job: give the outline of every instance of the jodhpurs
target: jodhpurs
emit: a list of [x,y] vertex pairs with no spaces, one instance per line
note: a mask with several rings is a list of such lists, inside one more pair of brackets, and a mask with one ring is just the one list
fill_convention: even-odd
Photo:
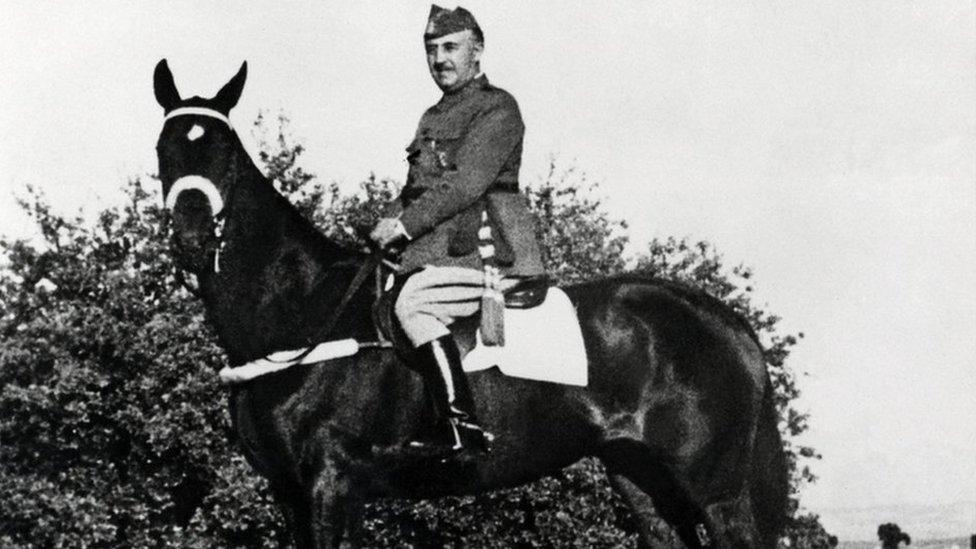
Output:
[[[448,326],[456,320],[476,314],[480,308],[480,302],[484,289],[484,273],[480,270],[461,267],[445,267],[429,266],[410,277],[404,284],[394,306],[395,313],[404,331],[415,347],[449,334]],[[504,292],[517,284],[518,280],[507,278],[502,280],[500,290]]]

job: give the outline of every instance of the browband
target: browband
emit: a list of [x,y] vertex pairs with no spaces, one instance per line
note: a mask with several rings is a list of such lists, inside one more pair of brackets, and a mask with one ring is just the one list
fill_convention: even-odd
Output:
[[228,125],[233,130],[233,126],[228,117],[218,111],[204,107],[180,107],[166,114],[165,121],[178,116],[189,115],[197,115],[210,117],[220,120]]

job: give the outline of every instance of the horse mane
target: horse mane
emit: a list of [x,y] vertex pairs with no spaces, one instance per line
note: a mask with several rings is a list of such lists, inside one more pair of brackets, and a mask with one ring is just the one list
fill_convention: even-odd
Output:
[[347,247],[337,243],[328,237],[312,220],[308,218],[284,195],[275,188],[272,180],[265,177],[265,180],[284,207],[290,223],[301,232],[300,236],[307,239],[323,250],[337,257],[349,256],[349,258],[361,257],[365,254],[357,250]]
[[[241,232],[229,231],[224,235],[239,242],[223,255],[225,268],[219,284],[208,285],[204,298],[223,301],[213,307],[224,319],[218,332],[233,363],[243,363],[279,350],[302,347],[308,339],[330,335],[319,333],[346,291],[357,269],[365,261],[366,253],[342,245],[329,238],[275,187],[273,181],[261,172],[244,149],[235,133],[236,141],[231,148],[231,186],[238,186],[227,199],[228,217]],[[331,332],[346,334],[371,329],[367,299],[372,289],[364,284],[355,295],[357,302],[338,312],[344,320],[340,329]],[[236,260],[229,261],[229,253],[233,253]]]
[[235,147],[243,176],[255,180],[260,184],[267,185],[266,190],[271,193],[273,201],[280,205],[289,225],[298,231],[297,236],[317,250],[329,255],[334,263],[346,259],[362,258],[364,254],[357,250],[340,245],[331,239],[310,219],[303,215],[300,211],[288,198],[275,188],[274,181],[262,173],[241,143],[239,136],[235,130],[233,134],[237,141]]

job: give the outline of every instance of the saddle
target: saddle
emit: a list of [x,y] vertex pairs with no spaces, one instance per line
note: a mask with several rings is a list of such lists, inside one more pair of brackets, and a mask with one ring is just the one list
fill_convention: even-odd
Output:
[[[408,356],[413,346],[402,329],[394,312],[394,305],[407,279],[417,271],[406,273],[390,274],[392,285],[388,282],[385,288],[378,290],[372,311],[373,321],[380,335],[391,342],[398,353],[402,356]],[[545,274],[522,279],[504,294],[506,308],[519,309],[528,309],[541,305],[545,300],[552,281]],[[475,346],[476,334],[479,323],[479,314],[457,320],[448,327],[452,333],[463,356]]]

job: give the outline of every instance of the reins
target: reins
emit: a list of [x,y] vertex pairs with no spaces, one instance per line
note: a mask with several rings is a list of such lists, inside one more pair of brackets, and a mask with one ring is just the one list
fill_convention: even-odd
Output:
[[[306,339],[308,346],[291,356],[283,356],[294,351],[278,351],[248,363],[224,367],[218,374],[221,383],[228,385],[240,384],[268,374],[290,368],[296,365],[318,363],[352,355],[365,348],[382,349],[391,349],[394,345],[385,338],[377,326],[377,341],[361,341],[351,338],[327,341],[347,307],[359,290],[371,271],[375,271],[379,282],[381,272],[380,265],[388,260],[384,258],[382,250],[375,249],[359,267],[339,303],[332,311],[323,328],[314,336]],[[378,284],[375,291],[381,292]]]
[[[383,250],[372,246],[371,251],[359,267],[346,289],[337,306],[333,308],[321,330],[306,339],[307,346],[298,354],[284,361],[280,361],[268,358],[269,362],[285,362],[292,363],[300,361],[308,356],[315,348],[318,342],[326,341],[334,330],[349,304],[358,292],[369,275],[374,273],[375,298],[379,298],[381,291],[382,272],[380,267],[385,264],[395,269],[396,266],[387,259]],[[189,283],[186,278],[183,270],[174,261],[173,265],[175,280],[197,299],[202,297],[200,290]],[[359,346],[384,348],[393,347],[391,343],[385,340],[381,331],[377,327],[377,342],[363,342]],[[164,231],[169,229],[170,220],[168,214],[163,219]],[[219,263],[215,256],[214,264],[215,272],[219,272]],[[214,254],[219,254],[219,249],[223,243],[219,240]],[[221,239],[222,235],[215,231],[215,237]]]
[[[332,309],[330,315],[320,331],[306,340],[308,346],[297,355],[284,362],[297,362],[307,357],[314,349],[318,342],[326,341],[331,334],[352,299],[361,287],[366,278],[373,272],[379,272],[379,267],[384,259],[383,250],[377,248],[373,250],[359,268],[336,307]],[[383,347],[385,342],[380,340],[376,346]]]

